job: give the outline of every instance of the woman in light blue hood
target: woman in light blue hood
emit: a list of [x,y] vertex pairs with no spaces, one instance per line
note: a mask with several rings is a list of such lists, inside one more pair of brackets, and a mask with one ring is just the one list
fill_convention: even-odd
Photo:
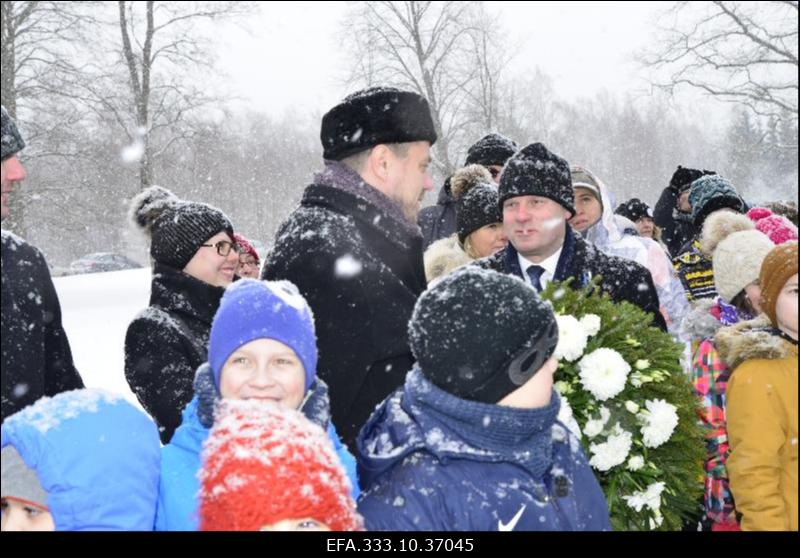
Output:
[[158,492],[160,461],[160,442],[157,428],[151,418],[120,396],[93,389],[81,389],[62,393],[52,398],[45,398],[7,418],[2,425],[2,477],[3,529],[30,529],[23,516],[21,523],[15,515],[17,505],[21,503],[28,516],[35,516],[41,525],[50,519],[48,527],[57,531],[94,531],[113,530],[152,531]]
[[216,403],[221,399],[255,400],[301,411],[307,418],[327,431],[333,447],[349,477],[354,499],[359,495],[355,459],[341,442],[331,421],[327,385],[316,377],[317,357],[316,337],[311,309],[293,284],[285,281],[269,282],[242,278],[226,290],[212,324],[208,350],[209,361],[198,369],[194,383],[195,395],[183,413],[183,421],[168,445],[164,447],[156,524],[156,530],[198,530],[198,492],[200,487],[197,475],[201,468],[202,448],[214,424]]

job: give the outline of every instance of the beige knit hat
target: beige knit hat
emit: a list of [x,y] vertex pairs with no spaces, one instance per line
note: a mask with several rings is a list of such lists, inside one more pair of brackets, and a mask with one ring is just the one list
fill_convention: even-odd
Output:
[[733,232],[718,244],[712,258],[715,287],[720,296],[729,303],[748,285],[758,280],[763,260],[774,246],[771,240],[761,232],[754,230]]

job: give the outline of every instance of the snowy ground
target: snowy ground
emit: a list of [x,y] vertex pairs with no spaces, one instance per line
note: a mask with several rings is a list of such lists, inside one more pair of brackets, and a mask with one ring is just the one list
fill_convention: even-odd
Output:
[[124,343],[127,327],[137,313],[149,304],[151,268],[140,269],[70,276],[55,278],[54,282],[61,304],[63,324],[69,339],[75,364],[87,387],[100,388],[120,394],[139,405],[124,377]]

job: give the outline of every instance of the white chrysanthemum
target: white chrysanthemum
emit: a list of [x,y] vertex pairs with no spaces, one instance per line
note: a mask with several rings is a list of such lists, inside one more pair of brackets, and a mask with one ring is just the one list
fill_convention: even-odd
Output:
[[588,438],[592,438],[600,434],[603,430],[610,417],[610,411],[605,407],[601,407],[600,411],[601,415],[600,419],[590,419],[584,427],[583,432]]
[[588,336],[583,326],[574,316],[568,315],[557,315],[556,318],[558,327],[559,339],[555,351],[555,357],[560,360],[563,359],[572,362],[576,360],[582,356],[588,340]]
[[590,444],[590,452],[593,454],[590,460],[590,465],[600,471],[606,471],[625,462],[632,446],[632,434],[624,430],[617,424],[611,436],[609,436],[606,442],[599,444]]
[[678,419],[677,410],[675,406],[660,399],[655,400],[648,400],[645,404],[648,412],[644,413],[645,419],[645,423],[642,429],[643,441],[646,446],[652,448],[658,447],[670,439],[678,423]]
[[592,336],[596,335],[599,331],[601,326],[601,318],[594,314],[588,314],[583,316],[580,320],[581,325],[582,325],[588,336]]
[[628,460],[627,467],[628,470],[634,472],[639,470],[643,468],[645,463],[644,458],[640,455],[635,455]]
[[561,405],[557,419],[567,426],[572,433],[580,440],[582,437],[581,430],[573,415],[573,411],[566,398],[561,396]]
[[604,401],[614,397],[624,390],[630,367],[618,352],[612,349],[600,348],[583,357],[579,363],[580,377],[582,385],[598,400]]
[[646,506],[655,512],[657,516],[660,516],[661,494],[665,487],[665,482],[657,482],[649,485],[644,492],[635,492],[629,496],[623,496],[623,499],[627,501],[628,506],[639,512]]

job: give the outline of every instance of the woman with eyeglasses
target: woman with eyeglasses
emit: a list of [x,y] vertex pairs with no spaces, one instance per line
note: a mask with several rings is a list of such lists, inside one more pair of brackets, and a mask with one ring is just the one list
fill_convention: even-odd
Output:
[[239,259],[236,274],[237,278],[249,278],[258,279],[260,276],[260,259],[258,253],[253,245],[243,236],[235,233],[234,237],[236,242],[240,249],[239,254]]
[[150,237],[150,253],[154,263],[150,303],[128,326],[125,344],[125,376],[131,388],[144,408],[158,424],[162,442],[167,443],[180,422],[181,412],[192,397],[194,372],[207,358],[207,345],[212,321],[225,289],[233,280],[239,261],[239,252],[231,222],[222,211],[206,204],[181,200],[164,188],[154,186],[145,190],[131,202],[131,219]]

